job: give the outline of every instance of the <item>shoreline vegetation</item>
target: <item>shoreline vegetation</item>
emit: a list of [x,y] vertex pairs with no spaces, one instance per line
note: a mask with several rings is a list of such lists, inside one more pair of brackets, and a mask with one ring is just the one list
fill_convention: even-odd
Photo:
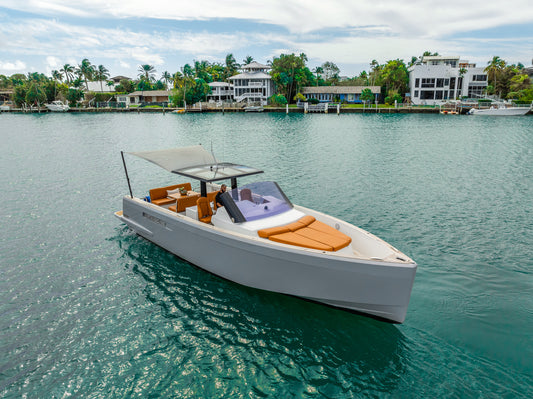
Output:
[[[204,61],[195,61],[191,64],[186,64],[173,74],[165,70],[157,80],[155,66],[146,64],[138,67],[138,77],[133,79],[123,76],[110,77],[109,69],[102,65],[93,65],[86,57],[77,66],[66,64],[60,69],[52,71],[50,77],[38,72],[5,76],[0,74],[0,104],[7,108],[20,108],[27,112],[39,111],[47,102],[60,101],[69,104],[73,112],[81,107],[100,110],[111,102],[117,102],[119,97],[138,91],[146,93],[157,90],[170,90],[171,94],[165,103],[173,108],[187,108],[187,112],[194,112],[190,105],[205,102],[211,91],[210,82],[229,82],[231,77],[239,74],[239,69],[255,61],[252,56],[247,56],[240,65],[232,54],[227,54],[224,63]],[[352,77],[341,76],[339,67],[329,60],[311,70],[307,65],[308,59],[306,54],[284,54],[267,61],[270,76],[275,87],[274,94],[268,98],[268,105],[264,110],[272,110],[267,107],[283,107],[303,101],[313,104],[314,97],[308,100],[302,94],[302,88],[316,86],[360,86],[364,88],[359,100],[364,111],[360,111],[357,105],[343,103],[339,97],[332,101],[340,106],[343,112],[379,112],[382,105],[395,112],[412,112],[416,109],[427,109],[409,105],[409,68],[420,63],[425,56],[436,56],[440,54],[427,51],[419,57],[413,56],[407,64],[403,59],[390,60],[382,64],[375,60],[369,62],[370,69]],[[519,104],[530,104],[533,100],[533,85],[523,64],[510,64],[495,55],[484,70],[488,77],[488,86],[483,94],[497,101],[504,99]],[[374,105],[375,99],[369,87],[380,86],[379,103]],[[150,112],[144,108],[136,112]],[[227,108],[222,112],[236,112]],[[159,112],[165,112],[171,108],[164,108]],[[466,100],[462,97],[449,100]],[[433,109],[425,112],[438,112]]]

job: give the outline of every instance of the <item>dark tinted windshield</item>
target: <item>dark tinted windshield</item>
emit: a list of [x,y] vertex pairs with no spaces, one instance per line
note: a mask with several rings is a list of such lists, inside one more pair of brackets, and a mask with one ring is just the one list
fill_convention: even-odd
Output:
[[267,181],[268,182],[258,182],[245,185],[228,191],[235,204],[239,209],[246,221],[258,220],[285,212],[292,209],[292,205],[285,195],[276,183]]

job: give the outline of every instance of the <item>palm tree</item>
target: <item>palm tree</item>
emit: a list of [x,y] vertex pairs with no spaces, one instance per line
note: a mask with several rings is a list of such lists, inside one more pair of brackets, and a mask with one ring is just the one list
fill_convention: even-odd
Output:
[[253,62],[254,60],[254,58],[252,56],[248,55],[247,54],[246,58],[243,59],[243,65],[247,65]]
[[[463,78],[467,71],[467,69],[463,67],[461,67],[458,72],[459,72],[459,76],[457,80],[457,82],[455,86],[455,97],[457,100],[457,89],[459,88],[459,84],[460,82],[462,87],[462,82]],[[461,91],[462,93],[462,90]]]
[[171,81],[172,81],[172,75],[167,71],[163,72],[163,73],[161,77],[161,81],[162,79],[165,83],[165,86],[168,87],[168,82]]
[[64,75],[67,85],[74,79],[74,66],[72,66],[69,64],[64,64],[63,68],[59,71]]
[[99,65],[95,72],[94,76],[99,82],[100,80],[101,90],[103,93],[103,81],[108,79],[110,75],[108,70],[103,65]]
[[238,67],[239,69],[239,65],[236,61],[233,55],[234,54],[228,53],[225,59],[226,70],[225,76],[226,74],[226,79],[236,74]]
[[320,66],[318,66],[313,69],[313,73],[317,74],[316,75],[316,86],[318,86],[319,78],[319,74],[322,74],[324,72],[322,67]]
[[140,65],[138,69],[139,75],[138,75],[141,79],[145,79],[148,82],[153,81],[156,70],[154,66],[146,64],[142,65]]
[[62,83],[62,75],[59,71],[55,70],[53,70],[51,74],[53,79],[56,81],[61,81]]
[[86,58],[82,60],[82,62],[78,65],[78,69],[77,71],[80,77],[83,77],[84,80],[86,85],[86,89],[88,90],[88,81],[93,79],[93,76],[95,72],[95,68],[87,58]]
[[[483,70],[488,74],[489,80],[489,81],[492,80],[493,84],[494,92],[496,92],[497,74],[501,72],[501,70],[505,67],[506,63],[504,60],[503,60],[498,56],[494,56],[492,60],[488,62],[488,66]],[[492,75],[492,79],[491,80],[491,75]]]

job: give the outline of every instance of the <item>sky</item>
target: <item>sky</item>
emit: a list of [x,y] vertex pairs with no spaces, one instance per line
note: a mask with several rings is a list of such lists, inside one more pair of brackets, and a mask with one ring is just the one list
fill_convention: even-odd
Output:
[[426,51],[437,52],[441,55],[454,56],[484,66],[496,55],[510,63],[533,64],[533,1],[455,0],[440,1],[422,0],[268,0],[264,1],[228,0],[75,0],[0,0],[0,74],[9,76],[15,73],[40,72],[50,76],[52,70],[59,70],[65,64],[77,65],[86,57],[94,65],[104,65],[112,76],[121,75],[136,79],[140,64],[154,65],[158,78],[165,70],[173,74],[185,64],[200,60],[223,63],[227,54],[232,53],[239,64],[248,54],[262,64],[282,54],[306,53],[310,69],[329,60],[339,66],[342,75],[352,77],[369,68],[370,61],[376,60],[381,64],[393,59],[402,59],[407,62]]

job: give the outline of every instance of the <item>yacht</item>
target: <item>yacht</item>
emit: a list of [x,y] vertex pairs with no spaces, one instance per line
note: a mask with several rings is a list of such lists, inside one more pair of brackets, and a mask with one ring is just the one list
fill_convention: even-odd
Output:
[[60,101],[59,100],[55,101],[51,102],[53,103],[45,104],[46,108],[51,111],[54,112],[65,112],[69,111],[70,107],[69,108],[68,104],[64,104]]
[[[262,170],[240,164],[220,162],[201,145],[163,150],[121,153],[129,190],[122,200],[122,210],[115,212],[115,216],[137,234],[185,260],[218,276],[249,287],[293,296],[395,323],[404,323],[416,272],[417,266],[412,259],[381,239],[362,229],[332,216],[292,203],[275,181],[262,181],[241,185],[236,184],[239,178],[262,174]],[[124,154],[143,158],[188,181],[176,185],[151,189],[149,196],[133,197]],[[231,186],[218,198],[223,206],[218,207],[215,199],[217,182],[225,181]],[[191,180],[199,184],[199,192],[192,191]]]
[[498,105],[494,105],[489,108],[481,108],[479,109],[473,108],[467,113],[470,115],[475,115],[498,116],[519,116],[526,115],[532,108],[532,106],[526,107],[509,107],[502,104]]

